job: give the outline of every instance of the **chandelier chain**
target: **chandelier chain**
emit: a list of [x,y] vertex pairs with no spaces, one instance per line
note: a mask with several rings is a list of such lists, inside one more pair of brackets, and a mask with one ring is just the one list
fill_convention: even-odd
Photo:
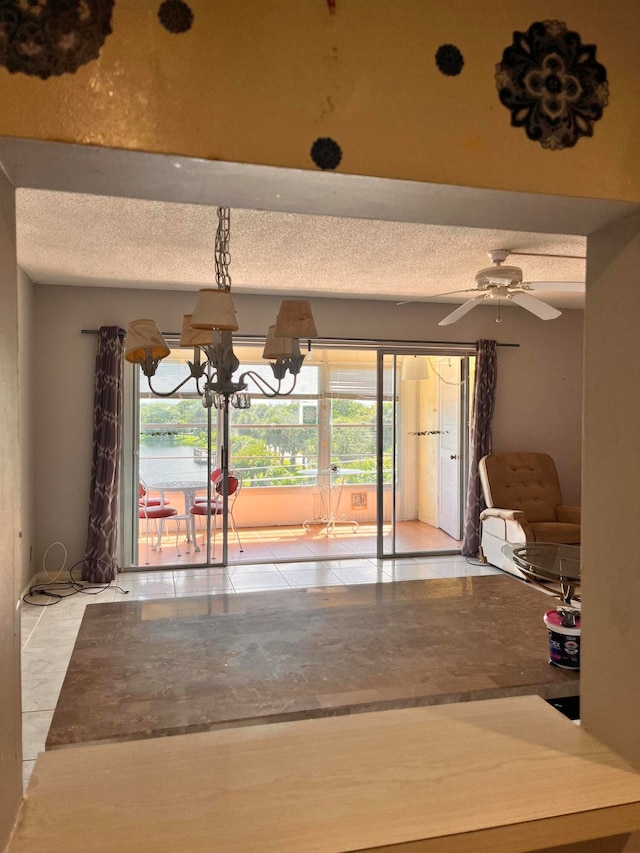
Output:
[[432,362],[431,358],[427,358],[427,362],[430,368],[433,372],[443,384],[459,387],[466,384],[466,377],[458,381],[453,381],[445,379],[434,366]]
[[231,279],[228,268],[230,261],[229,245],[230,233],[230,208],[226,207],[217,207],[218,221],[218,225],[215,237],[215,272],[217,289],[231,291]]
[[[240,362],[233,350],[233,331],[239,329],[231,297],[230,256],[230,207],[217,207],[218,224],[215,235],[214,254],[216,288],[201,288],[193,313],[184,317],[179,347],[193,346],[193,360],[185,360],[190,372],[171,391],[161,391],[153,387],[151,379],[156,375],[159,362],[170,354],[171,350],[155,321],[151,319],[133,320],[128,327],[125,357],[130,362],[139,364],[148,381],[150,392],[157,397],[173,397],[188,381],[193,381],[204,407],[228,410],[229,405],[241,409],[250,408],[251,400],[246,384],[249,378],[266,397],[285,397],[293,392],[305,357],[300,351],[299,336],[317,336],[309,302],[297,300],[282,301],[276,323],[269,328],[263,355],[270,363],[275,383],[271,384],[256,370],[246,370],[234,381]],[[282,342],[277,345],[273,343],[278,322],[282,328]],[[293,381],[289,390],[282,389],[282,381],[288,373]]]

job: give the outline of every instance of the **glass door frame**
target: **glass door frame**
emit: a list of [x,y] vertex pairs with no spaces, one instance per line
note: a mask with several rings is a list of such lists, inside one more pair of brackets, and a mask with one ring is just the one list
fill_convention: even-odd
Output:
[[[379,560],[397,556],[395,523],[392,529],[392,553],[384,553],[384,490],[383,451],[384,383],[385,357],[394,356],[394,374],[392,384],[392,400],[394,404],[392,470],[392,485],[398,477],[396,447],[398,440],[395,412],[399,382],[397,357],[406,355],[439,356],[463,356],[463,377],[469,379],[469,358],[475,354],[475,344],[424,344],[415,342],[330,339],[318,340],[319,348],[373,350],[376,356],[376,552]],[[163,566],[143,567],[133,559],[137,546],[137,518],[127,510],[128,505],[135,507],[134,497],[137,493],[139,476],[139,444],[132,448],[133,424],[139,421],[139,394],[140,376],[135,366],[125,371],[125,397],[130,403],[124,406],[125,417],[122,450],[122,499],[120,508],[121,532],[121,564],[125,571],[163,570]],[[228,537],[229,529],[228,512],[222,512],[222,557],[212,562],[210,553],[211,525],[208,517],[207,546],[206,557],[203,562],[193,563],[193,567],[225,567],[228,563]],[[463,503],[468,468],[469,392],[461,394],[461,424],[466,424],[466,434],[461,442],[462,470],[461,504]],[[218,450],[218,461],[222,462],[223,447],[228,467],[230,440],[230,414],[222,409],[210,412],[212,419],[218,418],[216,433],[222,445]],[[456,553],[451,551],[431,551],[402,552],[401,556],[419,556],[423,554]],[[208,449],[209,470],[212,463],[210,422]],[[395,518],[396,497],[394,484],[392,503],[393,518]]]
[[[376,492],[377,520],[376,541],[377,559],[458,553],[459,550],[397,551],[396,540],[397,484],[398,472],[397,468],[398,446],[397,415],[399,380],[398,357],[408,355],[442,357],[450,356],[461,357],[460,412],[460,430],[459,437],[461,476],[460,495],[459,493],[461,526],[464,527],[464,505],[469,463],[470,407],[470,357],[476,353],[475,345],[463,344],[432,344],[421,346],[414,344],[379,347],[377,355],[377,424],[376,449],[377,469],[376,478],[377,488]],[[384,523],[384,501],[385,491],[383,461],[384,439],[384,392],[385,358],[393,357],[393,372],[391,384],[391,401],[393,405],[392,431],[391,478],[392,495],[391,506],[391,552],[385,552]]]
[[[163,565],[146,566],[139,563],[139,538],[140,530],[139,517],[135,513],[140,477],[140,442],[139,435],[140,413],[140,384],[141,372],[137,365],[125,365],[123,388],[123,439],[121,443],[121,459],[122,485],[119,512],[120,531],[119,542],[119,560],[122,572],[165,571],[175,569],[175,564],[168,568]],[[223,540],[222,559],[212,560],[211,536],[212,526],[212,514],[206,515],[205,548],[203,560],[189,564],[188,568],[219,568],[226,565],[228,555],[227,550],[228,524],[227,515],[228,495],[220,494],[223,499],[222,527],[221,531]],[[219,437],[229,436],[228,414],[212,407],[206,410],[207,422],[207,470],[211,472],[213,463],[212,438],[214,433]],[[209,475],[206,480],[208,501],[213,497],[211,480]],[[170,346],[175,346],[177,342],[176,335],[165,333]],[[216,458],[221,458],[222,448],[220,444],[216,449]],[[189,507],[185,506],[185,513],[189,513]],[[218,424],[214,430],[214,419]]]

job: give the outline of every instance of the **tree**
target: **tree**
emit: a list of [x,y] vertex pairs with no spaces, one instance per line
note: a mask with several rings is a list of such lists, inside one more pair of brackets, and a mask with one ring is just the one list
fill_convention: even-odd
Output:
[[174,414],[176,409],[173,404],[169,402],[159,402],[149,403],[143,402],[140,407],[140,424],[166,424],[175,422]]

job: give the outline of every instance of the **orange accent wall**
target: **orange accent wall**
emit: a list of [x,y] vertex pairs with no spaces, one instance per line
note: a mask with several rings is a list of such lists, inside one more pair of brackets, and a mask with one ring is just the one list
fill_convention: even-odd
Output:
[[[112,30],[98,59],[73,74],[44,81],[0,69],[0,135],[177,154],[212,159],[316,170],[308,151],[318,136],[334,137],[344,152],[340,172],[449,184],[634,201],[640,200],[640,160],[638,156],[640,75],[638,0],[619,0],[616,4],[567,0],[563,3],[492,0],[336,0],[336,14],[330,14],[326,0],[188,0],[195,17],[193,29],[182,35],[171,34],[157,21],[158,0],[116,0]],[[527,139],[523,129],[511,127],[509,111],[499,103],[494,81],[495,67],[514,32],[546,18],[561,19],[587,43],[597,44],[597,60],[607,67],[610,95],[603,119],[595,124],[594,137],[581,139],[573,149],[550,151]],[[435,66],[434,53],[445,42],[459,46],[465,62],[461,75],[447,78]]]

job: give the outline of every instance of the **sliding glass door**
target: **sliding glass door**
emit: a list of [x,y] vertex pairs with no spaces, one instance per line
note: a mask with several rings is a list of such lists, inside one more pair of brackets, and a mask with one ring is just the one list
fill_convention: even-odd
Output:
[[173,394],[169,393],[188,373],[185,364],[186,351],[176,347],[160,364],[153,380],[153,391],[141,371],[135,370],[131,399],[133,416],[132,420],[133,462],[130,473],[132,502],[133,528],[130,563],[125,568],[215,564],[221,562],[221,549],[216,550],[211,533],[212,517],[193,514],[190,509],[200,500],[207,498],[209,473],[219,468],[223,427],[221,413],[214,409],[205,409],[192,379]]
[[378,557],[458,552],[462,535],[464,485],[466,481],[471,360],[469,352],[412,350],[403,349],[379,352],[378,369],[379,416],[378,421]]
[[[152,390],[139,370],[132,370],[133,386],[131,393],[126,509],[127,553],[124,568],[171,568],[246,563],[269,563],[457,551],[461,534],[462,493],[465,480],[470,359],[467,352],[364,348],[337,342],[314,347],[307,357],[292,394],[274,399],[253,392],[250,409],[231,409],[225,426],[224,411],[204,408],[194,383],[190,380],[175,394],[169,393],[187,373],[184,361],[193,354],[176,346],[159,367]],[[213,479],[222,465],[223,445],[228,449],[232,488],[227,514],[208,514],[194,507],[210,494],[219,499]],[[261,348],[249,343],[235,347],[242,365],[263,372],[271,369],[260,360]]]
[[[193,381],[184,384],[175,395],[170,393],[187,371],[184,362],[192,353],[176,347],[159,366],[151,388],[144,376],[132,367],[131,414],[129,432],[131,468],[127,503],[128,555],[124,568],[199,566],[233,563],[292,561],[375,554],[376,352],[315,347],[307,358],[291,394],[273,399],[253,390],[250,409],[230,409],[226,420],[224,411],[204,409]],[[216,474],[226,446],[233,489],[227,515],[209,517],[194,506],[206,496],[208,473]],[[242,365],[268,377],[271,368],[261,360],[261,347],[242,343],[235,348]]]

